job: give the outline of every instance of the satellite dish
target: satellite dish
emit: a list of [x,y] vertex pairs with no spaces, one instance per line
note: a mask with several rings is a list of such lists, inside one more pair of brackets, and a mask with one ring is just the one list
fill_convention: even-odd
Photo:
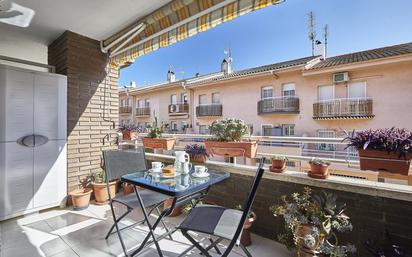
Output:
[[0,22],[15,26],[22,27],[28,27],[30,24],[35,13],[32,9],[25,7],[10,1],[11,0],[0,0]]

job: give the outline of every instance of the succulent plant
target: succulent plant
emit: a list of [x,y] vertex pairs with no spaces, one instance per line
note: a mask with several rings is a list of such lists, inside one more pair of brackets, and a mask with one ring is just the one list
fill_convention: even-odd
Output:
[[329,166],[331,163],[321,159],[313,158],[308,162],[313,165],[325,166]]
[[228,141],[237,141],[235,142],[241,141],[242,137],[248,135],[250,132],[249,128],[245,123],[243,120],[230,118],[226,118],[226,119],[217,120],[213,122],[212,123],[209,128],[210,133],[214,135],[215,136],[214,140],[227,142]]
[[279,155],[275,155],[270,159],[275,160],[281,160],[286,161],[289,159],[287,157]]
[[157,117],[155,117],[153,122],[152,125],[148,126],[148,137],[153,138],[161,138],[162,136],[163,130],[163,126],[159,126]]
[[399,154],[399,157],[405,156],[407,153],[412,152],[412,132],[406,129],[402,128],[397,128],[394,127],[390,128],[379,129],[373,130],[371,129],[355,132],[356,131],[348,132],[345,131],[346,136],[344,140],[349,142],[347,147],[354,147],[358,149],[369,149],[376,150],[385,151],[389,153],[395,153]]

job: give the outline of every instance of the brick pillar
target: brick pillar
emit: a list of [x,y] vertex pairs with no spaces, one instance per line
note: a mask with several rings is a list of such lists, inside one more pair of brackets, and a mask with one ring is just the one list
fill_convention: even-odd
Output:
[[113,142],[113,136],[111,142],[105,141],[105,145],[103,145],[103,139],[107,133],[114,134],[113,121],[117,126],[118,120],[118,88],[117,90],[119,70],[110,68],[109,64],[108,56],[100,51],[99,41],[94,40],[74,33],[67,30],[48,47],[48,60],[50,65],[56,66],[56,72],[67,76],[68,84],[67,119],[68,142],[67,146],[68,160],[68,190],[78,189],[79,182],[92,172],[100,171],[100,165],[101,151],[105,149],[116,148]]

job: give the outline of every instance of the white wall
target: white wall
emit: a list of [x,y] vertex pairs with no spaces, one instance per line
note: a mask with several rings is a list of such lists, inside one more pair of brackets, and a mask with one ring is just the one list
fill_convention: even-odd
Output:
[[[21,59],[40,63],[47,64],[48,48],[47,44],[26,33],[24,29],[11,29],[6,25],[0,25],[0,55]],[[28,68],[30,68],[25,65],[18,65],[14,64],[12,65]],[[4,61],[0,60],[0,63],[11,65],[11,63],[7,63]]]

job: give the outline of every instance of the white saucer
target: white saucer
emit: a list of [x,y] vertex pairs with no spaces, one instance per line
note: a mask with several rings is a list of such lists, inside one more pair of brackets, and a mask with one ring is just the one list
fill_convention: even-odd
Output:
[[157,174],[162,173],[162,169],[157,170],[151,169],[149,169],[148,172],[151,173],[156,173]]
[[205,178],[210,176],[210,173],[206,172],[202,172],[204,173],[192,173],[191,175],[196,178]]

